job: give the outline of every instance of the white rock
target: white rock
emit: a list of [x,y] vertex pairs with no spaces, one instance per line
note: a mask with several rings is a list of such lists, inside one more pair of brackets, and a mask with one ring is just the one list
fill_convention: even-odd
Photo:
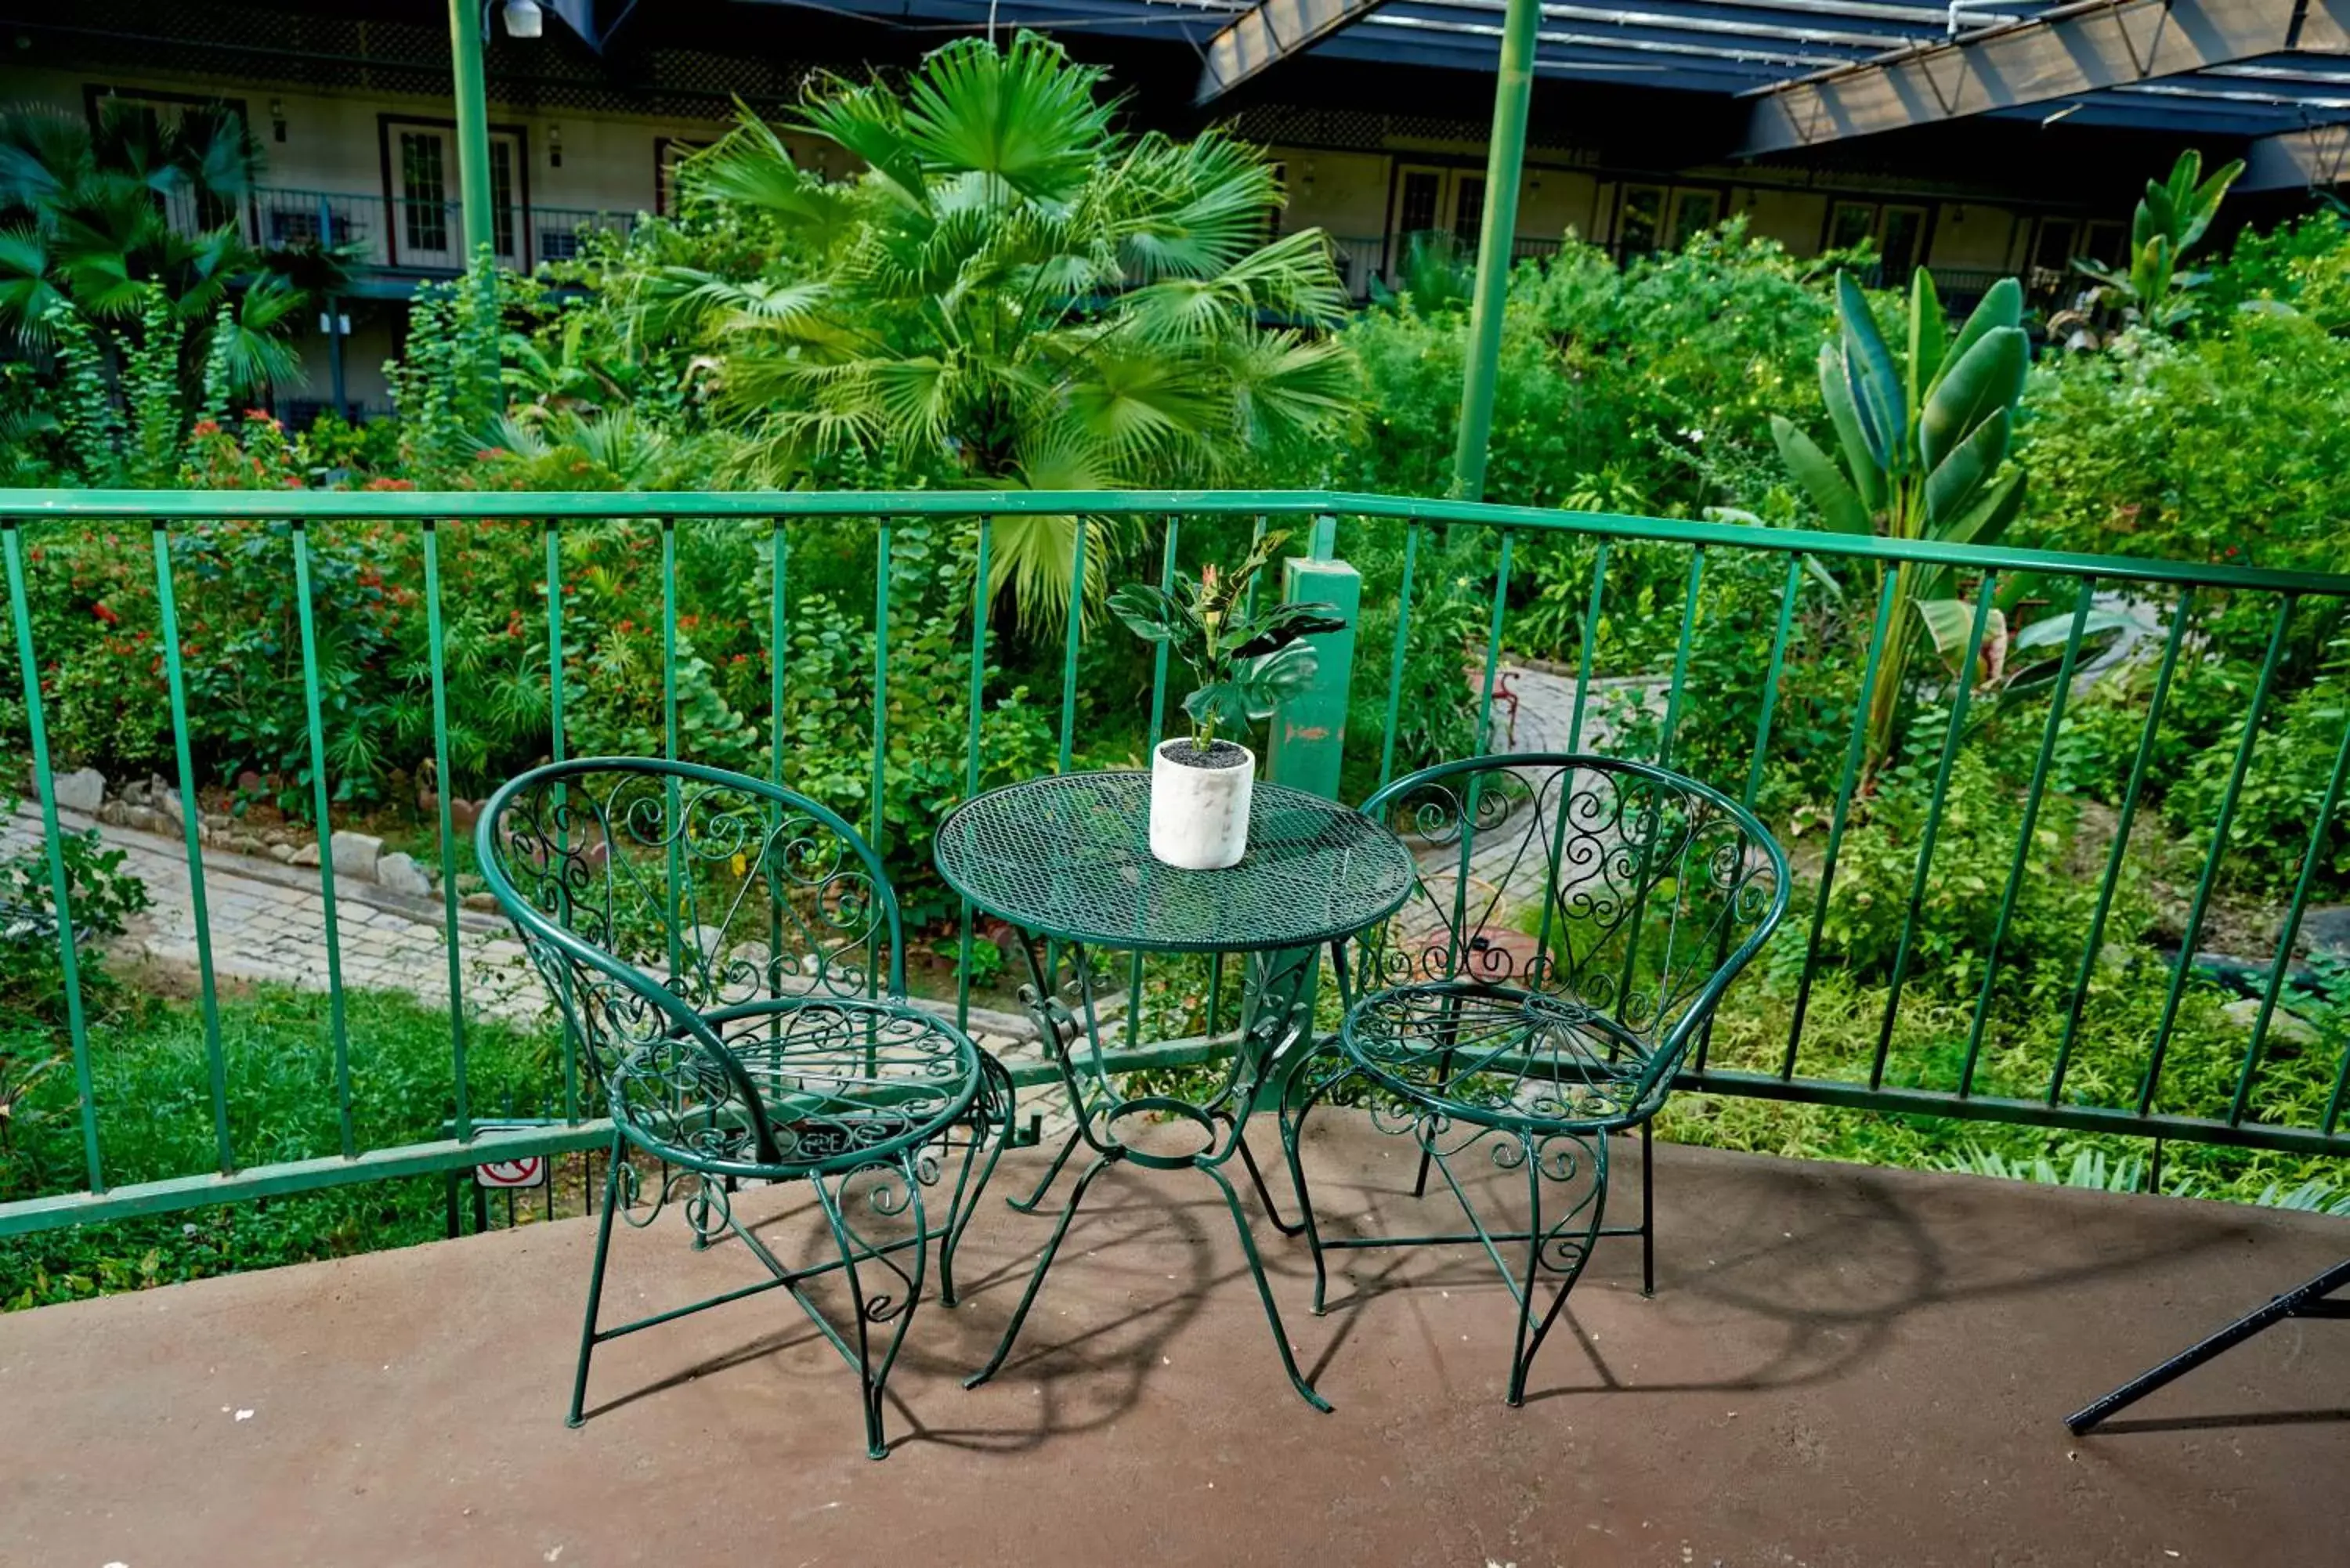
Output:
[[[273,843],[268,846],[266,852],[271,859],[282,864],[290,864],[294,862],[297,850],[295,846],[283,843]],[[313,846],[312,852],[313,863],[317,858]]]
[[[2281,1005],[2272,1012],[2265,1038],[2268,1044],[2301,1048],[2318,1044],[2321,1039],[2320,1032],[2304,1018]],[[2231,1023],[2249,1031],[2257,1022],[2262,1003],[2258,998],[2245,997],[2230,1001],[2222,1007],[2222,1013]]]
[[300,867],[317,867],[321,863],[321,854],[315,841],[302,845],[294,849],[288,864]]
[[[388,891],[417,897],[429,897],[433,891],[432,879],[424,867],[405,853],[393,853],[382,856],[375,861],[374,871],[377,881]],[[339,865],[340,854],[338,846],[338,859]]]
[[55,776],[53,784],[56,804],[59,808],[94,815],[103,802],[106,779],[102,774],[93,768],[85,768]]
[[378,863],[382,852],[382,840],[377,836],[353,832],[338,830],[331,834],[330,851],[333,866],[338,874],[369,878],[376,877]]

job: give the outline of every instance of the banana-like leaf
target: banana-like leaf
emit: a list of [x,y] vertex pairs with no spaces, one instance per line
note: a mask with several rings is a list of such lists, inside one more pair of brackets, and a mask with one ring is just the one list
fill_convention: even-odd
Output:
[[1982,337],[2000,327],[2019,327],[2022,318],[2023,297],[2021,283],[2012,277],[2002,277],[1988,289],[1946,352],[1937,383],[1948,377]]
[[1948,326],[1930,272],[1922,266],[1913,273],[1908,327],[1908,389],[1909,406],[1922,409],[1938,375],[1949,344]]
[[1934,537],[1947,543],[1989,545],[1995,543],[2019,513],[2025,490],[2026,474],[2017,468],[1996,479],[1979,493],[1973,504],[1950,524],[1937,529]]
[[1926,515],[1933,537],[1942,537],[1944,529],[1965,515],[2005,457],[2012,430],[2012,414],[2002,407],[1976,427],[1972,433],[1929,471],[1925,486]]
[[2245,170],[2245,161],[2239,159],[2227,163],[2195,190],[2188,204],[2188,225],[2180,239],[2181,249],[2194,244],[2208,228],[2228,190]]
[[1908,469],[1908,412],[1900,378],[1866,298],[1848,273],[1838,273],[1838,312],[1842,328],[1846,371],[1865,437],[1885,472],[1896,474]]
[[1827,342],[1820,348],[1819,376],[1823,398],[1854,483],[1868,514],[1883,512],[1888,503],[1882,468],[1866,440],[1845,373],[1843,358],[1836,344]]
[[[1915,599],[1912,604],[1940,657],[1952,661],[1962,656],[1971,635],[1975,604],[1951,597]],[[1995,607],[1987,613],[1984,643],[1986,647],[2003,635],[2003,618]]]
[[[2028,338],[2019,327],[1995,327],[1980,336],[1934,389],[1919,418],[1919,452],[1929,472],[1936,470],[1955,449],[1970,439],[1995,415],[2011,411],[2022,393],[2029,356]],[[1995,461],[1982,470],[1984,477],[1997,465]]]
[[[2051,613],[2016,630],[2010,641],[2011,649],[2017,651],[2062,646],[2068,639],[2074,617],[2071,613]],[[2144,628],[2143,620],[2123,612],[2092,607],[2082,621],[2084,640],[2106,633]]]
[[1782,416],[1773,415],[1772,429],[1782,460],[1819,509],[1826,527],[1840,533],[1865,535],[1874,532],[1869,511],[1839,468],[1809,436]]

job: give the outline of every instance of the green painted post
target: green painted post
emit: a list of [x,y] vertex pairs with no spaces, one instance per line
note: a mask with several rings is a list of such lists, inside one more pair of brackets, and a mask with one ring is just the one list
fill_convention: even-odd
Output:
[[[1283,602],[1326,602],[1333,605],[1345,628],[1305,639],[1318,656],[1315,676],[1305,691],[1278,703],[1270,720],[1265,780],[1335,800],[1339,797],[1344,743],[1361,598],[1361,577],[1356,568],[1335,556],[1336,519],[1325,515],[1315,519],[1308,556],[1284,561]],[[1291,1026],[1301,1030],[1303,1042],[1289,1060],[1272,1062],[1258,1086],[1257,1109],[1277,1106],[1289,1066],[1311,1053],[1310,1037],[1319,976],[1319,949],[1285,951],[1267,961],[1267,978],[1290,964],[1307,968],[1291,1005]]]
[[1316,674],[1305,691],[1278,704],[1271,719],[1265,779],[1328,798],[1337,798],[1361,596],[1361,579],[1357,568],[1335,557],[1335,520],[1325,517],[1316,520],[1309,556],[1288,558],[1284,565],[1284,602],[1328,602],[1347,623],[1344,629],[1306,639],[1317,656]]
[[485,247],[494,245],[494,200],[484,70],[482,0],[450,0],[455,132],[458,157],[463,231],[468,264]]
[[1503,26],[1474,290],[1471,339],[1456,451],[1452,495],[1471,502],[1482,499],[1503,314],[1506,306],[1540,11],[1539,0],[1509,0]]

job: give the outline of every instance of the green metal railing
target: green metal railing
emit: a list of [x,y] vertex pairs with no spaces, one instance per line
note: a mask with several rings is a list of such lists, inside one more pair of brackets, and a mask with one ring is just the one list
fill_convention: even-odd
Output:
[[[793,535],[827,518],[872,525],[875,645],[867,829],[879,844],[887,805],[888,695],[931,676],[891,666],[892,524],[923,518],[973,522],[976,559],[966,689],[926,693],[965,712],[964,784],[978,786],[992,629],[983,602],[996,518],[1066,514],[1133,519],[1156,539],[1132,567],[1170,580],[1184,520],[1211,517],[1316,522],[1322,539],[1401,538],[1401,573],[1390,639],[1361,639],[1354,679],[1384,691],[1385,731],[1376,739],[1382,784],[1407,763],[1395,746],[1410,634],[1438,528],[1489,539],[1492,576],[1482,649],[1464,657],[1462,695],[1489,735],[1510,623],[1511,571],[1522,541],[1575,535],[1596,541],[1568,745],[1583,742],[1594,674],[1594,626],[1611,608],[1609,563],[1636,544],[1687,553],[1657,751],[1669,763],[1688,717],[1723,675],[1691,657],[1711,566],[1756,555],[1785,565],[1763,575],[1778,586],[1760,710],[1736,777],[1711,781],[1753,803],[1763,785],[1808,596],[1827,592],[1809,566],[1869,562],[1949,565],[1977,582],[1968,662],[1983,648],[1991,585],[2019,572],[2068,585],[2069,631],[2037,745],[2015,853],[2000,883],[2000,911],[1954,1081],[1942,1087],[1887,1082],[1889,1051],[1914,966],[1920,910],[1938,874],[1935,849],[1970,696],[1961,689],[1939,754],[1872,1064],[1865,1074],[1806,1071],[1807,1017],[1822,971],[1823,928],[1862,781],[1866,704],[1855,702],[1818,869],[1778,940],[1805,945],[1776,1070],[1709,1063],[1702,1044],[1681,1084],[1714,1093],[2211,1142],[2306,1154],[2350,1154],[2350,1050],[2332,1065],[2333,1091],[2322,1112],[2296,1119],[2266,1116],[2253,1092],[2350,760],[2350,732],[2335,755],[2326,795],[2304,843],[2267,846],[2293,890],[2227,1104],[2178,1110],[2159,1106],[2165,1061],[2191,975],[2176,964],[2134,1094],[2106,1104],[2066,1094],[2085,1003],[2198,594],[2266,606],[2267,643],[2186,918],[2180,953],[2196,953],[2295,617],[2350,604],[2350,577],[1702,523],[1318,492],[761,493],[249,493],[0,491],[9,624],[52,898],[86,1181],[81,1190],[0,1204],[0,1234],[465,1167],[486,1158],[468,1095],[465,974],[460,959],[457,831],[452,815],[448,650],[440,536],[451,524],[519,519],[544,528],[548,754],[566,756],[565,529],[613,520],[641,525],[661,571],[661,744],[680,753],[677,535],[681,520],[718,520],[754,532],[773,554],[765,620],[773,768],[785,768]],[[153,578],[191,898],[214,1168],[134,1185],[109,1185],[89,1062],[103,1043],[88,1012],[64,855],[25,534],[128,524],[151,529]],[[245,1165],[234,1143],[174,573],[172,535],[230,520],[281,520],[304,678],[309,805],[316,815],[338,1138],[312,1158]],[[352,1061],[328,814],[333,783],[322,711],[311,534],[316,527],[369,520],[418,529],[439,799],[435,818],[451,994],[448,1138],[367,1149],[355,1140]],[[2125,593],[2160,599],[2168,625],[2103,878],[2043,1090],[2030,1096],[1981,1092],[1998,979],[2096,595]],[[589,1148],[609,1137],[589,1096],[566,1079],[557,1125],[494,1137],[495,1158]],[[1073,624],[1062,650],[1056,756],[1065,770],[1075,757],[1080,639]],[[1135,1040],[1131,1012],[1121,1066],[1183,1064],[1212,1058],[1212,1042]],[[1889,571],[1870,618],[1862,689],[1887,653],[1893,601]],[[1070,584],[1073,604],[1097,587],[1080,529]],[[1169,671],[1163,650],[1154,665],[1150,734],[1167,711]],[[968,906],[957,932],[966,978],[974,938]]]

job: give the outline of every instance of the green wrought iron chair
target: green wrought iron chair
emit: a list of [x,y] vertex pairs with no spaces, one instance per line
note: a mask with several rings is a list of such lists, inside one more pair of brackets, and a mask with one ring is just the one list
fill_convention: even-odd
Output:
[[[1639,1225],[1605,1227],[1610,1134],[1648,1129],[1690,1044],[1708,1026],[1721,995],[1781,920],[1790,893],[1784,853],[1752,814],[1710,787],[1653,765],[1589,754],[1493,754],[1433,766],[1382,788],[1363,808],[1405,839],[1420,868],[1408,901],[1338,963],[1348,1002],[1336,1053],[1308,1059],[1290,1077],[1281,1102],[1282,1135],[1315,1267],[1314,1310],[1324,1310],[1330,1251],[1454,1243],[1482,1245],[1502,1273],[1518,1306],[1507,1401],[1522,1404],[1529,1366],[1602,1234],[1642,1237],[1644,1292],[1653,1288],[1652,1182],[1645,1158]],[[1298,1152],[1308,1113],[1332,1099],[1368,1106],[1376,1127],[1411,1138],[1419,1154],[1416,1198],[1436,1172],[1467,1220],[1467,1231],[1430,1235],[1327,1235],[1316,1219]],[[1489,1227],[1472,1200],[1474,1158],[1523,1176],[1528,1204],[1523,1226]]]
[[[543,766],[514,779],[493,795],[476,828],[482,873],[544,978],[565,1023],[567,1074],[584,1060],[605,1091],[615,1131],[567,1422],[579,1426],[593,1349],[619,1336],[776,1287],[787,1289],[859,1376],[868,1453],[884,1458],[881,1409],[885,1386],[924,1285],[928,1251],[937,1241],[942,1303],[954,1304],[953,1252],[1013,1127],[1014,1087],[1003,1066],[953,1026],[904,1000],[900,909],[877,854],[847,822],[812,800],[761,780],[684,763],[598,757]],[[598,1313],[616,1215],[644,1227],[675,1197],[700,1247],[734,1236],[769,1277],[682,1308],[599,1329]],[[732,1210],[741,1183],[809,1181],[837,1257],[790,1268]],[[844,1274],[852,1321],[837,1325],[808,1293],[809,1281]],[[660,1173],[650,1205],[639,1202],[650,1165]],[[953,1182],[942,1207],[930,1197],[953,1166]]]

